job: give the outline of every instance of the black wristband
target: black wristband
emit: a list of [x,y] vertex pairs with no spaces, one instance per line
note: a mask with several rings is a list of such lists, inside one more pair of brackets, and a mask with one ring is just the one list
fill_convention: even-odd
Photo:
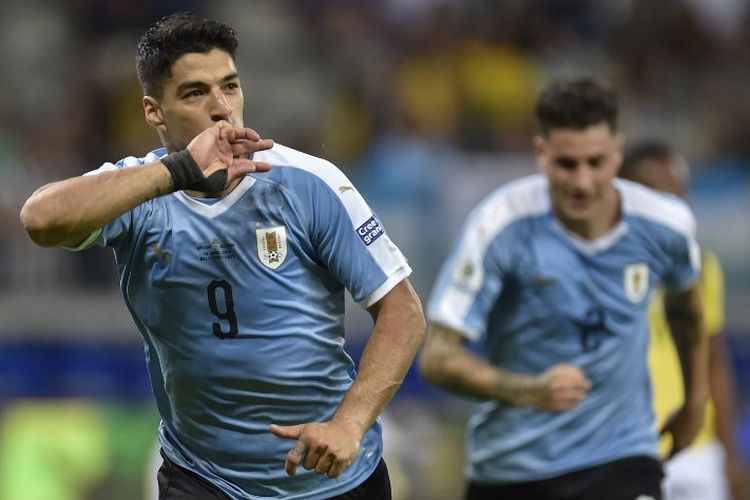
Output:
[[215,193],[220,192],[226,188],[227,174],[226,169],[222,169],[206,177],[187,149],[177,152],[169,154],[161,158],[161,162],[166,166],[172,176],[174,191],[182,190],[186,189],[209,193]]

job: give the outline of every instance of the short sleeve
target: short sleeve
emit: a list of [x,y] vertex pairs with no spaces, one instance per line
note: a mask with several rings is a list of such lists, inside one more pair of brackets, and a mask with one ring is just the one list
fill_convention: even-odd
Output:
[[427,306],[427,316],[430,321],[457,331],[473,341],[479,340],[485,333],[488,317],[502,290],[508,274],[509,249],[507,245],[507,233],[503,231],[496,233],[489,231],[484,223],[469,220],[454,249],[440,271]]
[[354,300],[366,308],[379,300],[398,283],[412,273],[406,259],[387,234],[382,222],[366,203],[364,199],[342,172],[331,165],[325,171],[325,178],[314,175],[308,176],[307,197],[299,200],[308,216],[310,235],[319,257],[330,271],[350,292]]
[[701,252],[695,237],[696,226],[694,216],[687,206],[683,204],[680,216],[676,218],[673,229],[665,233],[665,242],[663,247],[668,255],[670,263],[664,276],[664,284],[667,289],[673,291],[682,291],[688,289],[698,278],[701,266]]
[[[114,247],[123,244],[128,235],[132,234],[132,228],[135,220],[138,220],[139,213],[149,206],[151,202],[146,202],[122,214],[100,228],[92,232],[82,243],[75,247],[69,247],[68,249],[74,251],[82,251],[95,245],[107,247]],[[132,157],[128,157],[115,163],[106,162],[97,169],[84,174],[84,176],[95,175],[124,168],[142,166],[147,159],[155,161],[157,157],[142,159]]]

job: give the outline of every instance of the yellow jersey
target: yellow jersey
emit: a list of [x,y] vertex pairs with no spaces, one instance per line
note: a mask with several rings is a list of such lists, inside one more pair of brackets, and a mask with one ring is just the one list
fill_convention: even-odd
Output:
[[[653,388],[653,404],[656,417],[657,429],[661,428],[666,419],[681,406],[684,400],[684,394],[680,363],[664,312],[663,291],[655,293],[649,309],[649,318],[651,337],[648,361]],[[721,333],[724,327],[724,282],[722,270],[717,257],[713,252],[704,250],[702,254],[702,268],[700,284],[704,310],[704,323],[706,335],[710,337]],[[692,446],[702,446],[715,438],[713,403],[709,402],[706,409],[704,423]],[[671,445],[671,436],[664,436],[660,444],[661,453],[665,456]]]

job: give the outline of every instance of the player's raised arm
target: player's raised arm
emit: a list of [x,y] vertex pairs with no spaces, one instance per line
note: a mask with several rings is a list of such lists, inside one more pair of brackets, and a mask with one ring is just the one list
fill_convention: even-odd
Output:
[[20,213],[21,220],[33,241],[42,246],[77,246],[92,233],[116,217],[142,203],[177,190],[190,189],[202,192],[221,192],[245,173],[268,170],[270,166],[246,158],[252,153],[272,147],[273,141],[261,139],[255,131],[241,127],[234,127],[223,120],[196,136],[185,150],[165,156],[161,160],[136,168],[125,168],[92,175],[76,177],[42,186],[25,203]]

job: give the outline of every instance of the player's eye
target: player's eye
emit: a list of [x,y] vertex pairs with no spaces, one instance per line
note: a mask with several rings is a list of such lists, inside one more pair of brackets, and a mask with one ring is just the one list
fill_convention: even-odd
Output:
[[236,82],[230,82],[225,86],[225,90],[236,90],[239,88],[239,84]]
[[566,157],[560,157],[555,159],[555,163],[561,168],[568,170],[572,170],[576,168],[577,163],[574,159]]
[[603,163],[605,159],[601,156],[597,156],[595,157],[589,158],[588,163],[591,167],[596,168],[600,167]]
[[187,92],[187,93],[183,95],[183,98],[199,97],[203,95],[204,93],[202,90],[198,89],[194,89]]

